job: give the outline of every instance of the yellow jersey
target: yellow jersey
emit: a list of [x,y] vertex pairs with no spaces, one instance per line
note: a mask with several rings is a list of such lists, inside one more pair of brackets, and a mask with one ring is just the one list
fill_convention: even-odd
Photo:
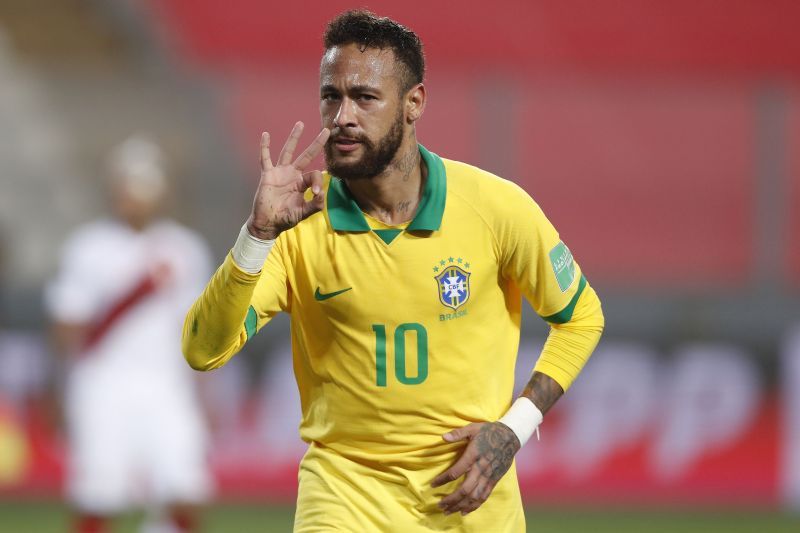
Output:
[[[569,250],[536,203],[518,185],[466,164],[444,159],[419,146],[427,174],[416,215],[406,226],[390,227],[364,216],[342,180],[326,175],[326,207],[279,236],[259,275],[240,270],[229,255],[188,315],[184,329],[184,353],[193,367],[205,370],[221,366],[280,311],[290,313],[294,369],[302,403],[301,438],[315,446],[374,469],[397,473],[415,472],[415,478],[429,481],[452,463],[465,443],[445,443],[442,434],[473,422],[498,420],[511,405],[520,332],[522,297],[557,330],[580,316],[582,329],[599,331],[604,323],[599,302]],[[599,332],[566,350],[549,341],[536,367],[568,389],[599,339]],[[418,487],[421,497],[436,502],[431,491]]]

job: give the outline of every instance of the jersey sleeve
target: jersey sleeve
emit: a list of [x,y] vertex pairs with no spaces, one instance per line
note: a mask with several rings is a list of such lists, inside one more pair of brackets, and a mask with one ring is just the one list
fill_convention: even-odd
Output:
[[527,193],[517,186],[509,183],[510,191],[504,191],[506,208],[497,233],[502,275],[517,285],[538,315],[551,323],[563,323],[569,321],[580,293],[585,289],[586,281],[566,244],[561,240],[558,233],[539,207]]
[[592,287],[587,284],[579,296],[569,321],[562,323],[552,323],[550,331],[534,370],[545,374],[557,381],[564,391],[568,390],[582,369],[598,343],[604,327],[604,318],[601,307],[600,301]]
[[58,273],[46,287],[44,293],[44,301],[48,314],[57,322],[81,324],[90,322],[102,307],[103,297],[100,286],[95,279],[97,272],[93,259],[92,249],[90,245],[91,241],[79,232],[67,241],[62,251],[62,255]]
[[184,322],[182,341],[183,354],[192,368],[199,370],[210,370],[222,366],[243,347],[249,338],[281,311],[289,311],[287,277],[284,262],[284,239],[279,238],[268,256],[261,273],[251,274],[240,269],[235,263],[230,253],[190,309]]
[[527,193],[517,186],[511,185],[504,202],[506,215],[498,225],[497,235],[502,275],[516,285],[539,316],[550,324],[551,330],[535,369],[553,378],[566,391],[582,369],[598,342],[604,326],[604,320],[599,299],[575,261],[570,250],[540,208]]

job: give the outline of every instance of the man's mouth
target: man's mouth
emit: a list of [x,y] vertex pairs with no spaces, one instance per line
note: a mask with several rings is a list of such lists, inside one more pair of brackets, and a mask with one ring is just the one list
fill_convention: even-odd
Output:
[[356,139],[340,137],[333,139],[334,146],[340,151],[347,152],[354,150],[362,143]]

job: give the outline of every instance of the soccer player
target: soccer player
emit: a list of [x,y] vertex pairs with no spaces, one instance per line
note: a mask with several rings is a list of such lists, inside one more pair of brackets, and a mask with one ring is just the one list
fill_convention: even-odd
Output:
[[[398,23],[360,10],[340,15],[326,27],[320,75],[320,110],[323,128],[309,147],[294,158],[303,125],[297,122],[279,155],[273,159],[269,134],[262,134],[261,177],[250,215],[230,253],[187,315],[183,335],[183,352],[193,368],[207,370],[221,366],[281,310],[290,314],[294,364],[303,415],[299,433],[310,446],[300,465],[295,531],[524,531],[525,522],[513,460],[553,404],[572,383],[598,341],[604,324],[599,300],[558,234],[534,201],[519,186],[467,164],[444,159],[417,142],[415,126],[427,104],[422,47],[417,35]],[[513,374],[520,333],[521,300],[523,295],[552,328],[532,376],[521,397],[512,403]],[[324,148],[327,173],[306,170]]]
[[65,243],[60,271],[47,290],[46,303],[54,322],[57,342],[67,361],[65,416],[69,443],[67,494],[76,514],[75,530],[80,533],[108,531],[110,518],[129,509],[145,505],[154,513],[144,531],[194,531],[195,507],[206,500],[211,489],[205,454],[206,431],[193,386],[194,376],[177,355],[180,351],[179,328],[187,307],[200,291],[210,272],[210,255],[203,240],[190,230],[159,216],[167,186],[160,147],[143,137],[132,137],[113,150],[109,159],[110,191],[116,217],[92,222],[77,230]]

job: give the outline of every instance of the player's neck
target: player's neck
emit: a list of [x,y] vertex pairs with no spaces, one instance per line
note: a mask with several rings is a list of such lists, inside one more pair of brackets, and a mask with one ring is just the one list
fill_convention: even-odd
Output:
[[119,221],[135,233],[143,233],[152,226],[155,220],[153,217],[118,216]]
[[383,173],[372,178],[346,181],[348,188],[361,209],[372,217],[390,225],[402,224],[413,219],[422,195],[423,186],[427,175],[427,168],[421,158],[415,137],[411,136],[411,142],[403,143],[392,162]]

